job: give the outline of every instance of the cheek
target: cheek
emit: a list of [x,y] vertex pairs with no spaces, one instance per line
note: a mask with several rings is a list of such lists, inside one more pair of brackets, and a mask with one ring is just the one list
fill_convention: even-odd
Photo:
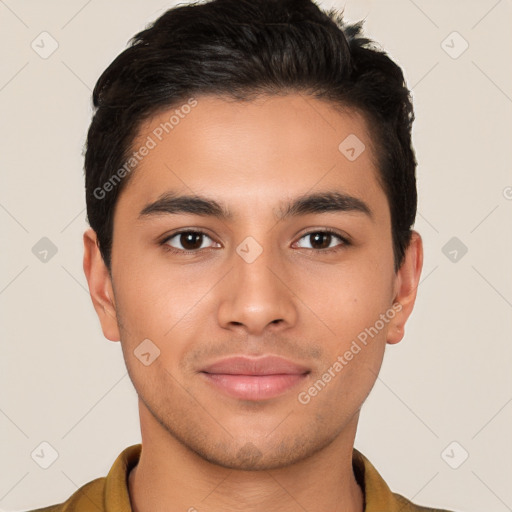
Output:
[[170,360],[176,361],[185,353],[187,340],[195,338],[201,323],[197,321],[200,317],[203,326],[210,319],[212,312],[206,310],[208,303],[208,296],[216,280],[206,271],[185,272],[183,267],[158,264],[136,264],[139,260],[135,260],[125,264],[118,280],[114,279],[117,312],[124,346],[132,351],[145,339],[151,340],[160,350],[160,361]]
[[307,318],[316,323],[340,349],[348,342],[356,337],[367,328],[371,327],[379,320],[380,316],[390,308],[393,289],[392,268],[384,266],[378,259],[362,258],[356,264],[352,261],[335,266],[318,266],[308,271],[299,273],[290,286],[303,301],[304,320]]
[[[166,264],[165,258],[150,258],[151,252],[142,248],[137,252],[136,246],[130,253],[128,257],[119,256],[127,253],[120,244],[117,248],[118,257],[115,262],[117,269],[113,266],[114,280],[114,286],[117,301],[124,316],[126,327],[142,328],[155,327],[152,333],[154,335],[163,327],[162,323],[167,324],[167,330],[171,327],[175,318],[186,305],[186,288],[190,292],[191,284],[184,285],[186,280],[181,272],[181,268]],[[115,272],[118,268],[119,272]]]
[[380,317],[389,310],[387,288],[383,282],[379,283],[374,279],[362,279],[361,274],[357,274],[358,277],[325,297],[320,289],[316,288],[316,300],[318,316],[329,329],[322,328],[325,335],[316,337],[325,349],[322,361],[316,368],[307,388],[303,389],[303,403],[310,401],[313,409],[320,415],[328,414],[332,416],[331,420],[339,423],[352,411],[358,410],[370,392],[374,384],[382,363],[386,342],[388,324]]

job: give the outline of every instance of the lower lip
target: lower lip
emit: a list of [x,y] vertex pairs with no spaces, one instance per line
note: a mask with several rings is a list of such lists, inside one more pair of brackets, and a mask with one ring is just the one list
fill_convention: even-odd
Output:
[[209,382],[215,386],[219,390],[232,397],[245,400],[253,400],[255,401],[269,399],[281,395],[305,380],[307,374],[289,374],[267,375],[242,375],[220,374],[213,374],[202,372]]

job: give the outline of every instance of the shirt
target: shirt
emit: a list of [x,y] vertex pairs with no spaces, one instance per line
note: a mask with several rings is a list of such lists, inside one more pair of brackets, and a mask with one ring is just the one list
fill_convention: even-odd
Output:
[[[140,443],[125,448],[119,455],[112,466],[107,476],[96,479],[79,488],[68,500],[63,503],[28,512],[132,512],[128,488],[128,476],[132,468],[138,463],[142,447]],[[363,492],[365,505],[364,512],[450,512],[443,509],[434,509],[416,505],[399,494],[393,493],[375,468],[364,455],[354,448],[353,453],[353,466],[355,477]]]

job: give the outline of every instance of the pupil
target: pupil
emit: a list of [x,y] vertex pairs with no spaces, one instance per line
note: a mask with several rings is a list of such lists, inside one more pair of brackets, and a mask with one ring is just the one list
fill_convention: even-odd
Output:
[[[180,238],[181,238],[180,242],[184,248],[190,250],[199,248],[201,246],[200,237],[203,236],[199,233],[186,233],[182,234]],[[198,241],[199,239],[199,243],[197,243]]]
[[[314,248],[325,248],[329,247],[330,243],[330,239],[331,235],[327,233],[316,233],[310,236],[315,240],[312,244]],[[320,243],[320,247],[315,247],[315,243]],[[318,241],[320,240],[318,239],[323,239],[323,243]]]

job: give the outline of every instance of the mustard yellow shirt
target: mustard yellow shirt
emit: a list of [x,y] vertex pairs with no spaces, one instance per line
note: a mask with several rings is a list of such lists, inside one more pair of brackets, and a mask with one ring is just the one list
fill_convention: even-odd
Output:
[[[120,453],[111,468],[107,476],[96,479],[86,484],[79,489],[64,503],[28,512],[132,512],[128,489],[128,476],[130,471],[138,462],[140,456],[142,445],[136,444],[128,447]],[[365,502],[364,512],[450,512],[446,510],[429,508],[416,505],[402,496],[391,491],[383,479],[374,467],[364,455],[354,448],[353,453],[353,467],[356,478],[363,491]]]

